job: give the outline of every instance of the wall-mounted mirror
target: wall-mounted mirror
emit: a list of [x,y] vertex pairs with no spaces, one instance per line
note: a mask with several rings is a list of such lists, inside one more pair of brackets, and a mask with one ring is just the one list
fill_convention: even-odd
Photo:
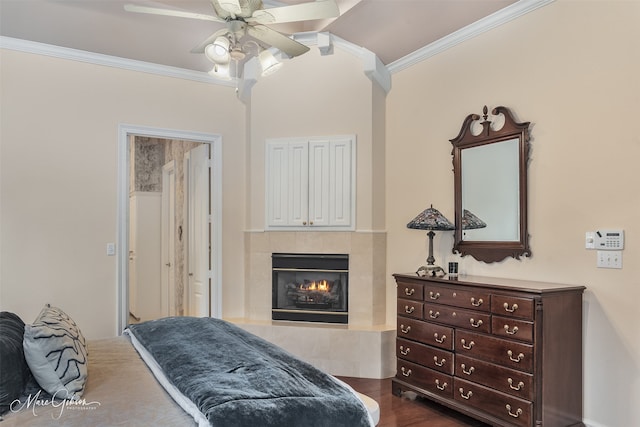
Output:
[[484,105],[482,118],[476,114],[470,114],[465,118],[458,136],[452,140],[455,189],[455,222],[456,226],[453,252],[463,255],[472,255],[475,259],[489,263],[500,261],[510,256],[517,259],[521,256],[530,256],[531,252],[528,243],[527,218],[527,168],[529,149],[529,122],[517,123],[509,109],[501,106],[494,108],[490,113],[498,119],[494,125],[488,118],[488,109]]

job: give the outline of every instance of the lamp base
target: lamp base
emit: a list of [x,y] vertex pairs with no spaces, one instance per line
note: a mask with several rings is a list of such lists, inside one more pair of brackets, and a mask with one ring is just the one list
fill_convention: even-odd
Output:
[[439,266],[433,265],[429,265],[425,266],[422,266],[417,269],[416,274],[421,277],[429,276],[434,277],[444,277],[446,274],[443,268]]

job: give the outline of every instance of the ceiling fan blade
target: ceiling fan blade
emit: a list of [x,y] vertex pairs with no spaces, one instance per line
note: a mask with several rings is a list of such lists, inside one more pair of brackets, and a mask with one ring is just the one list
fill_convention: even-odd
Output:
[[263,25],[255,25],[253,26],[248,26],[247,31],[249,35],[265,43],[278,49],[290,57],[296,57],[309,51],[309,47]]
[[331,18],[339,16],[339,9],[335,0],[317,0],[317,1],[287,6],[256,10],[251,17],[246,19],[247,22],[254,22],[262,24],[271,24]]
[[223,9],[231,14],[236,15],[240,15],[242,11],[241,5],[239,0],[217,0],[216,3]]
[[124,9],[129,12],[142,13],[166,16],[187,18],[218,22],[225,22],[225,21],[215,16],[176,10],[142,6],[131,4],[124,5]]
[[210,44],[214,42],[216,38],[228,32],[228,29],[225,28],[215,32],[201,43],[190,51],[192,53],[204,53],[206,47]]

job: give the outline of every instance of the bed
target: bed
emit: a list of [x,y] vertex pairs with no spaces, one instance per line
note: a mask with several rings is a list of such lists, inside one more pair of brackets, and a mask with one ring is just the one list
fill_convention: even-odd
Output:
[[[68,325],[61,329],[57,323],[61,320],[76,325],[64,312],[54,307],[46,307],[33,324],[24,326],[23,349],[27,367],[22,378],[24,386],[18,398],[9,399],[5,373],[9,372],[7,363],[17,363],[9,357],[0,358],[2,385],[0,391],[0,408],[4,413],[1,426],[134,426],[139,425],[170,426],[222,426],[226,427],[263,426],[371,427],[375,425],[379,416],[377,403],[356,392],[343,382],[298,359],[280,348],[220,319],[180,317],[160,319],[130,326],[124,335],[110,339],[85,341],[78,328]],[[42,374],[29,354],[32,350],[26,343],[39,336],[66,340],[62,352],[48,350],[57,357],[52,366],[58,370],[57,376],[63,378],[54,391],[45,389],[46,379],[34,380]],[[16,343],[7,346],[6,317],[0,316],[3,354]],[[63,364],[59,357],[63,352],[72,355]],[[54,321],[43,322],[42,318],[53,314]],[[32,331],[43,325],[43,330]],[[9,371],[20,372],[22,368]]]

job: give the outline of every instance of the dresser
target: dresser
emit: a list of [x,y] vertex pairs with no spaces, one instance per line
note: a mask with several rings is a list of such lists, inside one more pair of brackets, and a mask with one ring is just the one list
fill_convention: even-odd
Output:
[[419,277],[414,274],[394,274],[397,285],[397,373],[392,382],[392,393],[398,396],[409,391],[494,426],[545,427],[582,426],[582,295],[585,287],[540,282],[471,276],[461,276],[456,280],[432,277]]

